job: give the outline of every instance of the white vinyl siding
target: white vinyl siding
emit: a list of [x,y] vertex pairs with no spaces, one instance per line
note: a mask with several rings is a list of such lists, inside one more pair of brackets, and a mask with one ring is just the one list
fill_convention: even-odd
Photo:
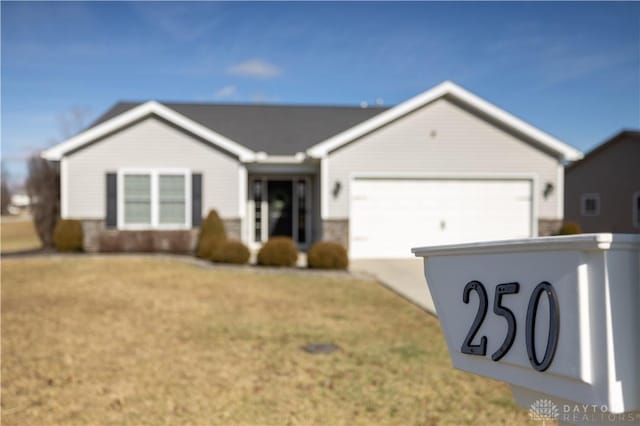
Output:
[[[535,204],[538,218],[559,218],[560,208],[558,198],[562,192],[559,188],[558,160],[527,142],[516,137],[477,115],[444,98],[425,106],[329,154],[326,167],[326,191],[322,194],[328,197],[327,219],[341,219],[349,217],[350,184],[353,174],[383,173],[388,174],[427,174],[440,176],[519,175],[535,176]],[[554,186],[546,198],[542,192],[548,183]],[[330,191],[336,187],[336,182],[340,182],[341,190],[335,194]]]
[[[150,117],[94,143],[85,148],[62,159],[61,170],[64,175],[63,181],[62,210],[66,218],[89,219],[104,219],[106,210],[106,192],[105,175],[125,168],[154,169],[183,169],[202,174],[202,215],[215,208],[222,218],[238,218],[241,202],[238,176],[242,166],[236,158],[205,142],[199,140],[157,118]],[[186,197],[190,200],[191,194],[187,192]],[[167,206],[165,213],[169,214]]]

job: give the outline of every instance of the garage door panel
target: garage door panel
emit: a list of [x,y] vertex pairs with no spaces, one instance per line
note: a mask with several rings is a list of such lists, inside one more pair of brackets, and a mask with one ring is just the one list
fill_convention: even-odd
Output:
[[453,180],[431,179],[356,179],[351,184],[350,251],[351,257],[411,257],[410,248],[416,246],[526,237],[531,236],[531,180]]

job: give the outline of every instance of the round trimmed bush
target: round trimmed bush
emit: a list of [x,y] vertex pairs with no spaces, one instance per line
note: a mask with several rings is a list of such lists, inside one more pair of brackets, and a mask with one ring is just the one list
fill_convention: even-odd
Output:
[[196,251],[197,258],[198,257],[206,259],[210,259],[219,245],[226,240],[226,233],[224,224],[215,210],[211,210],[208,215],[203,221],[200,227],[200,231],[198,237],[198,243]]
[[312,245],[307,254],[308,268],[327,269],[347,269],[348,265],[348,257],[346,249],[339,243],[324,241],[320,241]]
[[265,266],[295,266],[297,261],[298,253],[297,246],[291,238],[287,237],[273,237],[268,240],[259,251],[257,257],[257,264]]
[[77,220],[61,219],[57,223],[54,229],[53,238],[53,243],[57,250],[65,252],[82,251],[83,247],[83,231],[81,222]]
[[571,235],[578,234],[582,233],[581,227],[576,223],[572,222],[564,222],[558,231],[557,235]]
[[211,260],[215,262],[235,264],[246,264],[250,257],[250,252],[247,246],[241,242],[236,240],[226,240],[220,244],[213,254]]

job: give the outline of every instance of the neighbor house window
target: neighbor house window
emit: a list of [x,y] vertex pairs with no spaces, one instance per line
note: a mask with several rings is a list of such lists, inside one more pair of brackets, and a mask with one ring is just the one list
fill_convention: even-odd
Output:
[[639,192],[635,192],[632,197],[632,208],[633,208],[632,212],[633,224],[634,226],[640,228],[640,190]]
[[118,214],[119,219],[119,227],[139,229],[158,228],[182,228],[190,226],[190,203],[187,196],[190,192],[190,173],[187,171],[161,170],[124,170],[119,173],[120,178],[119,205],[122,214]]
[[589,194],[583,194],[581,197],[581,214],[584,216],[595,216],[599,215],[600,211],[600,199],[599,194],[593,193]]

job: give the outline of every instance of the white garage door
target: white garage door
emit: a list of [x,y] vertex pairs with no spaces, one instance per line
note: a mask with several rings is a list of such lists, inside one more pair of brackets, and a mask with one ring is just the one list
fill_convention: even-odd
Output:
[[532,182],[528,180],[495,180],[415,179],[358,179],[351,181],[350,194],[350,256],[356,258],[412,257],[410,249],[419,246],[528,237],[532,236]]

